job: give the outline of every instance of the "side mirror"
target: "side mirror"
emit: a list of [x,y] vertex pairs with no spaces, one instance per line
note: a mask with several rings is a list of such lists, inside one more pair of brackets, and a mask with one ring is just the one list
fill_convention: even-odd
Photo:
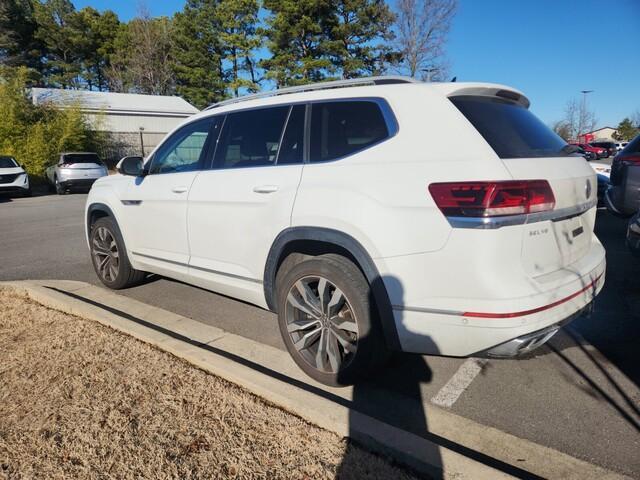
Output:
[[119,173],[123,175],[134,176],[141,176],[143,173],[143,158],[139,156],[128,156],[130,157],[125,157],[117,164],[116,168]]

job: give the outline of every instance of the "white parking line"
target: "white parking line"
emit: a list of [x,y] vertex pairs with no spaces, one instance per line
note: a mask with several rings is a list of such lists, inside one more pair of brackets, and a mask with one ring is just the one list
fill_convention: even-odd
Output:
[[432,404],[447,408],[451,408],[461,395],[469,386],[477,375],[481,372],[487,361],[483,359],[469,358],[462,364],[454,375],[450,379],[431,400]]

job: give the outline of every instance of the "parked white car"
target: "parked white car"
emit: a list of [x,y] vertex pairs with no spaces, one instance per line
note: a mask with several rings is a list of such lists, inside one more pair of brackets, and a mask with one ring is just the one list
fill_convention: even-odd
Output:
[[0,156],[0,193],[17,193],[26,196],[30,196],[32,192],[29,177],[23,167],[19,165],[15,158],[8,156]]
[[624,142],[619,142],[615,143],[617,152],[619,152],[626,147],[629,142],[627,141],[622,141]]
[[605,251],[593,232],[596,202],[596,175],[589,165],[528,110],[529,102],[521,92],[506,86],[482,83],[423,83],[400,77],[379,77],[283,89],[223,102],[199,113],[168,135],[143,163],[141,157],[124,158],[118,165],[119,174],[96,181],[86,204],[86,229],[93,265],[103,284],[115,289],[131,286],[151,272],[203,287],[277,312],[282,337],[295,362],[314,379],[330,385],[348,384],[380,367],[388,350],[457,356],[488,355],[507,357],[527,352],[544,343],[564,324],[586,311],[604,284]]
[[108,169],[100,159],[96,153],[84,152],[67,152],[61,154],[57,164],[47,168],[45,173],[51,189],[60,195],[64,194],[71,190],[82,189],[88,190],[97,179],[108,175]]

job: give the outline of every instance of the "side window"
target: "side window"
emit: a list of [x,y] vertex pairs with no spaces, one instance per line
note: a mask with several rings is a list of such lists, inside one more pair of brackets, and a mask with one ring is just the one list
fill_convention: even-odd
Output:
[[203,120],[192,123],[184,127],[175,133],[168,139],[163,144],[154,155],[149,172],[150,174],[171,173],[184,172],[196,170],[200,168],[200,162],[204,152],[204,148],[214,120],[211,117]]
[[315,162],[332,160],[349,155],[364,149],[388,137],[389,133],[382,111],[377,103],[369,101],[342,101],[338,102],[316,103],[312,104],[311,132],[310,161]]
[[287,122],[286,128],[278,156],[277,165],[303,163],[303,151],[305,124],[305,115],[306,105],[296,105],[293,106]]
[[223,169],[274,165],[276,160],[284,126],[290,106],[274,107],[227,114],[223,130],[215,155],[214,168]]

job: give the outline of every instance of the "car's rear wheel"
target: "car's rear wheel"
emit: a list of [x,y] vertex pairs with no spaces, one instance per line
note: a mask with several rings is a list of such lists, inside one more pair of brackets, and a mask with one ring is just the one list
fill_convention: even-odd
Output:
[[336,255],[325,255],[306,260],[279,274],[277,278],[279,325],[282,337],[289,352],[296,363],[307,375],[324,384],[335,386],[351,384],[375,371],[387,356],[378,316],[368,283],[358,268],[346,258]]
[[97,275],[103,284],[112,289],[120,289],[132,286],[140,282],[144,278],[145,273],[134,269],[129,262],[122,237],[115,221],[110,217],[104,217],[97,220],[92,226],[90,238],[90,246],[92,262]]
[[66,192],[66,190],[57,177],[55,177],[54,180],[54,186],[55,192],[59,195],[64,195]]

